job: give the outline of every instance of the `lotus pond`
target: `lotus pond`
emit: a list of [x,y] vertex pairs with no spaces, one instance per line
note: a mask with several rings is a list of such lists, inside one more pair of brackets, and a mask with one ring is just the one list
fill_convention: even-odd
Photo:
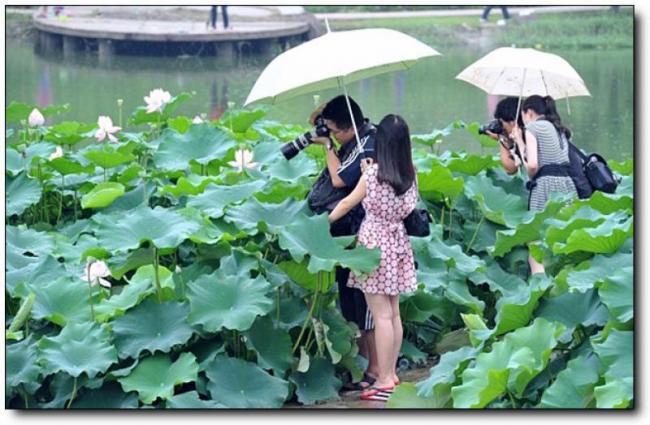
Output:
[[[144,106],[99,124],[57,119],[69,106],[51,106],[40,111],[51,124],[31,115],[34,105],[13,102],[7,107],[6,162],[6,406],[10,408],[278,408],[290,403],[312,405],[336,398],[347,373],[360,380],[364,364],[354,339],[358,329],[343,319],[337,307],[333,271],[337,264],[365,273],[378,265],[379,251],[354,246],[354,237],[331,238],[326,216],[313,216],[306,207],[304,197],[324,163],[321,149],[310,147],[289,162],[281,156],[279,147],[307,129],[267,119],[265,109],[228,110],[218,122],[177,115],[177,107],[193,96],[182,92],[148,113]],[[543,212],[528,212],[523,179],[502,172],[493,140],[477,134],[478,123],[453,122],[443,129],[412,136],[422,202],[435,218],[429,238],[411,238],[418,266],[419,290],[400,299],[406,337],[401,354],[415,364],[440,355],[427,380],[399,385],[386,406],[436,408],[622,408],[633,407],[633,159],[609,164],[622,179],[616,194],[595,193],[588,201],[554,198]],[[439,144],[452,135],[486,148],[488,154],[442,151]],[[534,241],[530,251],[546,265],[547,275],[528,276],[527,243]],[[462,333],[463,342],[443,352],[438,343],[452,333]]]

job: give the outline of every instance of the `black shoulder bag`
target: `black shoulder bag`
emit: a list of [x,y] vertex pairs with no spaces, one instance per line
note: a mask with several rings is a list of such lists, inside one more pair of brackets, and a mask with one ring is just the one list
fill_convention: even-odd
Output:
[[408,236],[424,237],[429,236],[430,232],[429,225],[433,220],[427,209],[416,208],[403,220]]
[[[615,176],[605,160],[601,155],[594,153],[587,155],[583,154],[579,149],[574,147],[575,151],[580,157],[582,160],[584,174],[589,182],[593,190],[597,190],[607,193],[614,193],[620,181]],[[570,142],[570,148],[573,144]]]

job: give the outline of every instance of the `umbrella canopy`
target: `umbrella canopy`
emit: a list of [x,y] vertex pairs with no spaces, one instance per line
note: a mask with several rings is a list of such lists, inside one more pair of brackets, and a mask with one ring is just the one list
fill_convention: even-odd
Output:
[[337,87],[345,89],[345,84],[358,80],[393,71],[408,69],[421,58],[440,55],[437,51],[416,39],[395,30],[375,28],[347,31],[331,32],[302,44],[279,55],[264,69],[247,98],[245,106],[254,102],[273,103],[311,92]]
[[489,94],[511,96],[527,97],[531,95],[551,96],[556,99],[574,96],[590,96],[588,89],[580,76],[570,64],[558,55],[543,52],[530,48],[511,48],[505,47],[496,49],[463,70],[456,78],[477,86]]

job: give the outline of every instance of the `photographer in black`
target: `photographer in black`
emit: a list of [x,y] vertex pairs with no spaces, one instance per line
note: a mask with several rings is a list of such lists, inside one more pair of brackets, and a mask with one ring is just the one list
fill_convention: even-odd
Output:
[[[362,173],[361,165],[363,158],[374,158],[375,135],[376,129],[363,115],[360,107],[352,98],[348,98],[359,136],[358,144],[351,116],[345,96],[341,95],[331,100],[315,111],[310,120],[316,126],[319,120],[326,125],[330,137],[316,136],[311,139],[312,143],[320,144],[325,148],[327,166],[320,175],[310,191],[308,201],[310,209],[318,214],[332,211],[341,199],[345,198],[356,186]],[[347,282],[350,270],[338,266],[336,272],[341,310],[346,320],[355,322],[362,333],[358,341],[361,354],[368,359],[368,368],[363,380],[357,384],[354,389],[364,389],[373,383],[377,370],[377,363],[374,340],[374,324],[363,294],[360,290],[348,287]],[[330,231],[333,236],[356,235],[366,213],[360,203],[345,216],[331,225]],[[336,148],[331,136],[339,143],[340,147]]]

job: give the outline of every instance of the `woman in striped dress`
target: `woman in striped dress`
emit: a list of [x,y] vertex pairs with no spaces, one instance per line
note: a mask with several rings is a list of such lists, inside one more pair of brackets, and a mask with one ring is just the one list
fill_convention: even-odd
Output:
[[[529,203],[529,210],[536,211],[543,211],[552,192],[568,193],[577,197],[577,192],[571,177],[558,166],[569,166],[569,145],[567,140],[570,135],[569,130],[563,126],[556,110],[554,100],[549,96],[543,97],[535,95],[527,98],[521,108],[523,122],[525,126],[525,138],[520,126],[513,126],[510,133],[510,138],[517,144],[520,152],[524,152],[523,159],[523,164],[530,180],[528,186],[530,190]],[[529,255],[529,262],[531,269],[531,273],[544,273],[544,266],[536,261],[533,257]],[[544,173],[535,176],[543,167],[549,165],[555,166],[556,172],[550,174]]]

